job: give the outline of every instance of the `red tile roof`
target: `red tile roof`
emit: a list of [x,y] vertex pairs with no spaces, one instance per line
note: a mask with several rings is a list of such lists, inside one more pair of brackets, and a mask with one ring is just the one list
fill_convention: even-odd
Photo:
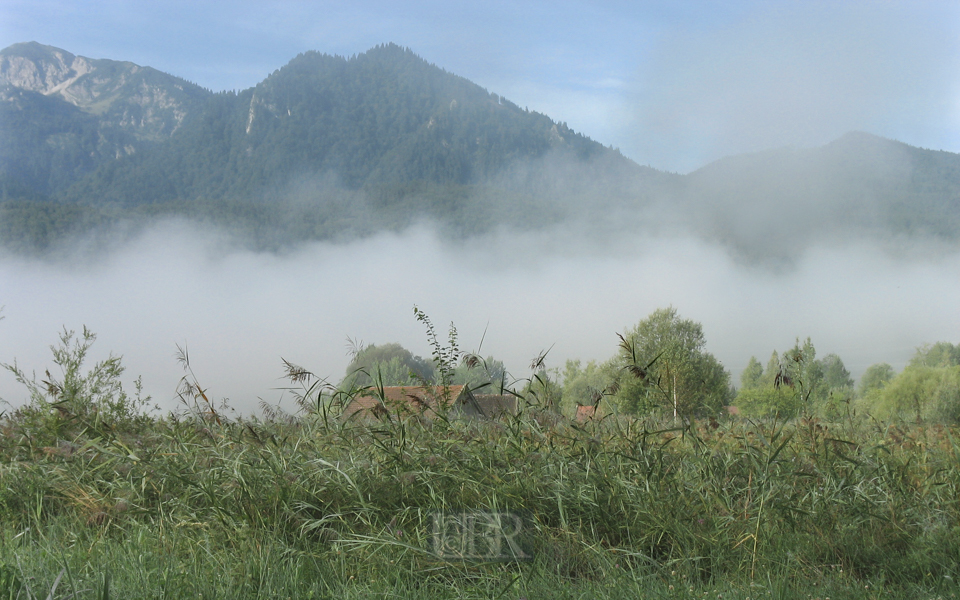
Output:
[[446,386],[446,395],[443,386],[394,386],[382,388],[383,395],[381,400],[379,388],[372,388],[363,395],[357,395],[346,406],[343,413],[344,418],[353,417],[357,412],[365,416],[381,417],[387,414],[405,413],[414,414],[421,414],[431,418],[436,416],[436,410],[441,401],[446,400],[453,406],[461,399],[465,386],[461,385]]
[[594,418],[596,414],[596,406],[579,405],[577,406],[576,421],[582,421],[589,420]]

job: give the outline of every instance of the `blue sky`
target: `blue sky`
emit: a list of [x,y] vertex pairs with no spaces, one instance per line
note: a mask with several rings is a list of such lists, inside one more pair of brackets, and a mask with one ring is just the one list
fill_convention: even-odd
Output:
[[407,46],[427,60],[533,110],[542,112],[605,144],[615,146],[640,163],[684,173],[724,155],[789,145],[810,146],[826,143],[850,130],[864,130],[922,147],[960,152],[960,3],[953,1],[902,1],[574,2],[488,2],[468,4],[436,1],[270,2],[235,0],[229,4],[199,0],[130,1],[0,0],[0,46],[34,40],[89,57],[128,60],[175,74],[215,90],[249,88],[304,50],[351,56],[385,41]]

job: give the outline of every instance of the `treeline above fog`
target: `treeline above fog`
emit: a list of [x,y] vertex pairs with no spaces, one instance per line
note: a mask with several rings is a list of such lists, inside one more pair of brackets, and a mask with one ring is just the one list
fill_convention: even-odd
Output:
[[57,48],[26,42],[0,52],[0,245],[20,252],[42,252],[75,235],[118,230],[110,225],[125,225],[128,232],[155,217],[179,216],[232,231],[250,247],[269,250],[308,240],[347,239],[386,230],[400,230],[423,218],[438,222],[448,237],[477,235],[502,226],[527,230],[574,222],[587,234],[608,235],[611,226],[650,233],[677,226],[722,243],[750,261],[785,256],[794,248],[826,237],[861,235],[883,239],[931,237],[953,244],[960,238],[960,155],[924,150],[865,134],[850,134],[822,148],[779,150],[724,159],[683,177],[641,166],[544,115],[526,110],[391,43],[348,58],[309,52],[300,55],[252,89],[216,94],[182,79],[126,62],[79,57]]

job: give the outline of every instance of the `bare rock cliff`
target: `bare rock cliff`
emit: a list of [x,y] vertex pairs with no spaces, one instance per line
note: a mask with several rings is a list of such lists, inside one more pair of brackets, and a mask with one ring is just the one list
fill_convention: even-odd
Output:
[[77,56],[57,48],[31,42],[14,45],[0,51],[0,88],[8,86],[60,98],[88,113],[98,116],[105,126],[117,127],[143,140],[161,140],[167,138],[180,128],[192,111],[196,110],[210,92],[190,83],[148,67],[142,67],[133,63]]

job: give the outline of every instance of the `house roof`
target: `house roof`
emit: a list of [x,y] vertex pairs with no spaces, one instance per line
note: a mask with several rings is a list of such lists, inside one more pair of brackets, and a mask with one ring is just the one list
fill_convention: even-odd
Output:
[[489,418],[499,418],[507,414],[514,415],[517,413],[517,400],[516,396],[508,394],[504,395],[486,394],[474,394],[474,408],[483,416]]
[[465,385],[451,385],[449,386],[391,386],[382,388],[383,395],[381,403],[380,389],[372,388],[363,395],[357,395],[348,403],[344,410],[343,417],[350,417],[359,412],[378,417],[388,413],[394,413],[398,411],[429,416],[434,416],[437,408],[443,398],[449,398],[453,406],[462,401]]
[[593,419],[596,415],[596,406],[579,405],[577,406],[576,419],[577,421],[581,421]]

